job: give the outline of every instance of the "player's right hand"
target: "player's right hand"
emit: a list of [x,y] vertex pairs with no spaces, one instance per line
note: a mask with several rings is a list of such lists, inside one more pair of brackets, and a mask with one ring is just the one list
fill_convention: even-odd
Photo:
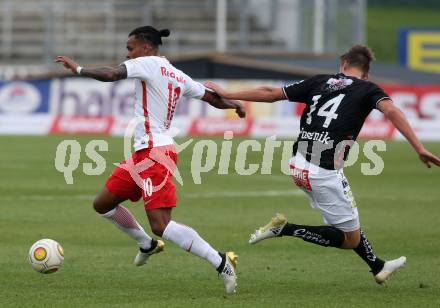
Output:
[[78,64],[70,58],[66,56],[57,56],[54,62],[58,63],[62,63],[65,68],[69,69],[75,74],[77,74],[77,70]]
[[418,152],[418,153],[420,160],[429,168],[431,168],[431,163],[436,165],[439,166],[440,166],[440,158],[439,158],[430,152],[425,149],[423,149]]

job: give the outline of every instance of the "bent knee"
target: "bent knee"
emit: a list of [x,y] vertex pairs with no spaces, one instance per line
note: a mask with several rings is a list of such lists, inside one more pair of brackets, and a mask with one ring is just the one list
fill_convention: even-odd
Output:
[[95,201],[94,199],[92,205],[94,210],[99,213],[100,209],[101,209],[101,205],[98,198],[95,198]]
[[151,225],[152,232],[157,236],[162,237],[163,234],[165,230],[166,226],[162,224],[153,224],[155,225]]
[[93,208],[96,212],[100,214],[104,214],[115,208],[117,205],[107,203],[102,201],[99,197],[99,196],[95,198],[92,204]]
[[354,249],[359,246],[360,240],[360,233],[355,231],[356,232],[351,232],[345,233],[345,239],[343,243],[342,248],[347,249]]

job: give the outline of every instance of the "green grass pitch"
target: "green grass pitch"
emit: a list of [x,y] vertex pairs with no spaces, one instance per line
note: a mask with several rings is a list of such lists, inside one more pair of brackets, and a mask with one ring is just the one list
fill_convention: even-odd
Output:
[[[103,154],[108,164],[104,175],[86,177],[80,169],[74,173],[74,185],[66,185],[62,174],[55,170],[54,161],[56,147],[60,141],[71,137],[16,137],[2,136],[0,140],[0,306],[39,307],[207,307],[233,306],[241,307],[438,307],[440,303],[440,188],[440,169],[425,169],[407,143],[387,142],[387,151],[381,154],[385,162],[384,172],[379,176],[361,175],[359,163],[345,169],[360,211],[361,223],[377,254],[383,258],[408,257],[408,264],[385,286],[377,285],[362,260],[351,251],[320,247],[292,238],[273,239],[251,246],[247,243],[249,234],[278,211],[286,214],[292,222],[307,224],[322,224],[320,215],[309,207],[306,196],[297,194],[289,176],[283,176],[277,167],[272,175],[238,176],[234,171],[234,149],[228,175],[218,175],[216,170],[202,175],[202,185],[193,184],[190,172],[191,146],[179,156],[179,168],[185,184],[178,187],[178,206],[174,211],[174,219],[193,227],[218,250],[235,250],[239,256],[239,282],[237,295],[225,296],[222,281],[208,263],[181,250],[171,243],[166,243],[166,252],[152,257],[147,265],[138,268],[132,265],[137,245],[112,225],[94,213],[91,206],[93,197],[101,188],[113,168],[112,164],[122,159],[122,138],[105,138],[109,143],[109,151]],[[51,238],[60,242],[65,248],[65,263],[59,272],[49,275],[38,274],[28,265],[27,252],[32,243],[41,238]],[[150,233],[142,204],[126,204]],[[91,162],[84,153],[85,144],[94,137],[76,137],[83,149],[80,162]],[[262,153],[254,152],[249,155],[249,162],[261,162]],[[428,148],[440,154],[439,143],[429,143]],[[275,152],[275,167],[280,164],[281,150]],[[361,154],[360,162],[367,160]]]

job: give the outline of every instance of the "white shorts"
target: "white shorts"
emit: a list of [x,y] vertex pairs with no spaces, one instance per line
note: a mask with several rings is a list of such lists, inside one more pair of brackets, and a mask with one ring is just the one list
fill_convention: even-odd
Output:
[[290,164],[293,179],[296,185],[304,191],[309,197],[311,207],[320,210],[325,223],[336,227],[345,232],[349,232],[354,231],[360,228],[360,224],[356,204],[347,179],[344,175],[343,170],[329,170],[321,168],[308,162],[301,155],[297,155],[291,159]]

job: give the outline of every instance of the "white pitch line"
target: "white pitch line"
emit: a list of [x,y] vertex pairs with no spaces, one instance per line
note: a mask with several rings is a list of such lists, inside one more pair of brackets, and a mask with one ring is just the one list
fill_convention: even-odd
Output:
[[96,196],[92,195],[24,195],[20,196],[0,196],[0,200],[13,200],[18,201],[16,200],[23,201],[44,201],[63,200],[67,199],[82,200],[92,200]]
[[[291,189],[293,190],[276,190],[254,191],[221,191],[213,192],[191,193],[184,193],[183,196],[189,198],[212,198],[223,197],[227,198],[246,197],[266,197],[289,196],[296,196],[304,194],[299,190]],[[92,200],[96,197],[93,195],[83,195],[80,194],[76,195],[32,195],[10,196],[0,196],[0,200],[5,201],[43,201],[66,200],[66,199],[73,200]]]
[[[304,193],[300,190],[291,189],[293,190],[277,190],[255,191],[222,191],[216,192],[194,193],[183,193],[182,197],[193,198],[210,198],[223,197],[227,198],[242,197],[265,197],[288,196],[295,196],[304,195]],[[76,195],[32,195],[10,196],[0,196],[0,201],[43,201],[66,200],[66,199],[73,200],[86,200],[91,202],[95,197],[95,195],[83,195],[80,194]],[[406,199],[416,201],[427,202],[436,201],[435,197],[427,196],[422,197],[418,196],[413,198],[407,195]],[[380,196],[381,199],[393,201],[397,201],[402,199],[402,197],[394,195],[389,196]],[[375,196],[363,194],[358,194],[357,198],[375,198]]]
[[252,191],[224,191],[214,192],[194,193],[190,193],[184,194],[185,197],[192,198],[205,198],[228,197],[230,198],[235,197],[265,197],[288,196],[296,196],[304,194],[302,191],[293,189],[291,190],[274,190]]

